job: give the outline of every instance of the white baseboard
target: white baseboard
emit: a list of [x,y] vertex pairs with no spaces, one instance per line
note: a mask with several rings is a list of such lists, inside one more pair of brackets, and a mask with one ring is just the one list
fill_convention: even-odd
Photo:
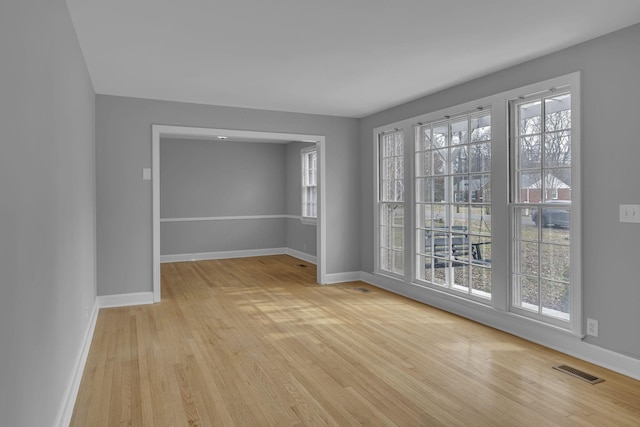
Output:
[[139,305],[154,304],[153,296],[153,292],[138,292],[140,293],[121,294],[101,296],[96,297],[98,308],[105,308],[122,307]]
[[457,297],[416,285],[407,284],[388,277],[361,272],[360,280],[369,284],[426,304],[441,309],[522,338],[580,359],[603,367],[635,379],[640,380],[640,359],[635,358],[584,342],[578,337],[560,329],[537,323],[512,313],[502,312],[481,304],[465,301],[456,301]]
[[338,273],[326,274],[326,284],[334,284],[348,282],[357,281],[361,281],[361,272],[357,271],[352,272],[348,272]]
[[68,427],[71,421],[75,404],[86,364],[91,344],[95,329],[99,311],[99,307],[96,301],[91,312],[87,329],[78,355],[75,362],[70,381],[65,392],[55,421],[53,426],[60,427]]
[[264,249],[258,249],[214,252],[198,253],[185,254],[163,255],[160,256],[161,263],[176,262],[193,261],[210,260],[234,258],[238,258],[262,256],[279,255],[286,254],[288,249],[286,248],[268,248]]
[[293,257],[307,262],[316,265],[317,263],[317,257],[313,255],[307,254],[303,252],[295,250],[290,248],[286,248],[286,254]]

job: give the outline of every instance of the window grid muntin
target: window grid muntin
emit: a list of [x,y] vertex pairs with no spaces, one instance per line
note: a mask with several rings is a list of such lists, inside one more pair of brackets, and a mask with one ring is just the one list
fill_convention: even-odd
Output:
[[[480,266],[472,260],[473,242],[490,241],[490,227],[488,233],[473,233],[473,208],[490,212],[490,199],[476,197],[478,193],[469,187],[473,177],[484,177],[490,186],[491,113],[488,109],[483,111],[458,115],[420,125],[416,131],[415,164],[416,261],[416,280],[444,287],[457,292],[462,292],[471,297],[491,298],[490,266]],[[475,268],[488,272],[488,283],[488,292],[477,290],[472,275]],[[486,157],[483,166],[472,167],[472,150],[482,148]],[[463,256],[453,260],[452,243],[457,240],[465,245]],[[458,211],[466,210],[463,221],[455,222],[452,210]],[[438,217],[442,212],[447,219],[445,227],[437,227]],[[440,253],[435,252],[434,242],[444,243],[446,249]],[[483,129],[489,128],[489,133],[476,132],[482,119],[486,120]],[[440,268],[427,268],[428,265],[445,265]],[[456,282],[456,277],[466,285],[461,287]],[[461,191],[460,184],[466,182],[467,187]],[[425,211],[431,214],[425,220]],[[472,129],[473,121],[478,125]],[[459,266],[451,267],[452,262]],[[479,243],[478,247],[486,246]]]
[[[566,238],[569,243],[551,242],[545,240],[543,222],[543,209],[549,210],[567,210],[570,224],[572,204],[564,205],[558,209],[558,205],[550,204],[548,200],[553,200],[553,195],[558,196],[558,186],[552,186],[560,172],[570,179],[573,162],[572,132],[573,114],[571,102],[571,88],[566,87],[559,90],[555,89],[544,94],[535,94],[512,102],[512,120],[510,124],[513,128],[514,141],[512,149],[515,156],[511,159],[515,171],[512,197],[515,203],[512,203],[511,215],[514,220],[512,243],[512,306],[536,318],[565,327],[571,320],[571,316],[574,309],[571,305],[573,300],[571,294],[574,290],[571,279],[571,245],[568,229]],[[566,248],[568,255],[567,280],[545,277],[543,273],[543,245]],[[568,153],[560,153],[568,156],[570,162],[559,165],[549,165],[546,140],[548,135],[567,134]],[[567,126],[549,128],[547,122],[547,101],[563,97],[569,100]],[[545,283],[565,287],[567,292],[563,298],[567,305],[566,311],[556,310],[545,306],[543,287]],[[522,132],[521,106],[539,104],[540,110],[538,128],[531,132]],[[522,165],[522,139],[537,138],[539,142],[539,159],[529,167]],[[539,201],[532,203],[527,190],[527,200],[523,200],[523,185],[522,178],[525,174],[539,176]],[[536,239],[527,239],[522,237],[522,221],[523,213],[530,216],[533,211],[537,212]],[[523,248],[536,243],[536,274],[521,270],[523,262],[522,255],[527,251]],[[529,282],[528,287],[536,287],[535,302],[525,302],[523,294],[523,282]],[[572,201],[571,182],[565,192],[569,196],[567,200]]]
[[317,148],[315,147],[304,148],[301,152],[302,158],[302,215],[303,219],[317,219],[317,162]]
[[378,153],[379,157],[378,182],[378,212],[379,216],[378,237],[378,264],[380,270],[400,276],[404,276],[404,230],[405,226],[404,201],[404,133],[399,129],[379,135],[379,142]]

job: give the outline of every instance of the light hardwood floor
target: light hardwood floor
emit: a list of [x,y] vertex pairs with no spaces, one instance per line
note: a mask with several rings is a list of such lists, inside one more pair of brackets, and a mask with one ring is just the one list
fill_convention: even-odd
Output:
[[[82,426],[400,426],[640,426],[640,382],[456,316],[358,282],[327,286],[315,285],[315,266],[287,256],[162,264],[163,299],[161,304],[101,310],[71,425]],[[606,379],[593,386],[551,368],[561,362]],[[356,291],[354,287],[367,288],[369,292]]]

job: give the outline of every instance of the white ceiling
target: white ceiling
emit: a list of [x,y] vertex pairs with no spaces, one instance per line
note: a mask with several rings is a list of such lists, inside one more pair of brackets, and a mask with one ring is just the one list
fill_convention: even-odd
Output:
[[67,0],[68,5],[96,92],[104,94],[208,104],[355,117],[361,117],[486,74],[640,22],[640,0],[246,0]]

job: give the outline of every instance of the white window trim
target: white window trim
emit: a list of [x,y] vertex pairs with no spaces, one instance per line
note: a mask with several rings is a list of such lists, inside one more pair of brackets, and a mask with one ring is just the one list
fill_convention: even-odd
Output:
[[[314,146],[305,147],[301,149],[301,195],[301,223],[309,225],[317,225],[317,217],[305,216],[306,193],[305,189],[309,186],[306,185],[306,175],[307,171],[306,158],[309,154],[315,152],[318,157],[319,153],[316,145],[312,145]],[[318,202],[316,198],[315,204],[317,210],[318,206]],[[316,183],[317,179],[318,172],[316,169]],[[319,186],[316,184],[316,189]],[[316,163],[319,164],[319,161]]]
[[[539,93],[542,94],[555,87],[569,87],[571,95],[571,158],[571,189],[572,199],[570,238],[570,257],[571,261],[570,272],[571,281],[570,304],[570,318],[569,322],[557,320],[550,316],[543,316],[526,310],[514,304],[513,298],[509,298],[509,310],[515,314],[565,329],[578,336],[583,336],[582,327],[582,292],[581,261],[582,257],[581,230],[581,153],[580,149],[581,143],[580,76],[579,72],[555,79],[527,86],[517,90],[518,94],[510,97],[509,101]],[[509,240],[511,245],[516,226],[513,215],[514,207],[522,206],[522,203],[515,203],[515,194],[511,193],[509,203],[509,225],[510,233]],[[515,171],[511,170],[510,180],[514,180]],[[516,262],[513,252],[510,260],[512,264]],[[512,275],[512,269],[510,265],[509,274]],[[511,278],[509,282],[511,287]]]
[[[373,133],[373,181],[375,193],[372,205],[374,215],[373,246],[374,274],[391,277],[401,281],[407,290],[422,289],[428,296],[431,291],[451,302],[465,306],[469,304],[483,306],[508,320],[514,316],[528,321],[582,338],[582,323],[581,230],[580,143],[572,147],[574,158],[579,160],[572,167],[572,183],[573,203],[577,208],[572,213],[571,242],[572,308],[570,324],[561,327],[551,322],[526,317],[511,309],[511,231],[512,227],[508,184],[510,175],[509,168],[510,161],[507,148],[509,144],[509,123],[508,118],[509,100],[559,86],[570,86],[572,93],[572,109],[575,113],[572,132],[575,140],[580,142],[580,72],[572,73],[425,114],[374,128]],[[492,227],[492,240],[494,244],[492,258],[492,301],[479,301],[419,283],[415,280],[414,262],[415,249],[414,181],[413,155],[415,148],[415,129],[423,123],[484,106],[490,107],[492,114],[492,204],[492,224],[509,224],[503,227]],[[381,271],[379,264],[379,228],[378,195],[379,172],[378,155],[380,134],[396,129],[404,129],[405,162],[405,277],[398,277],[386,271]],[[503,249],[496,252],[496,247]]]
[[[407,192],[407,180],[412,174],[412,165],[408,163],[407,144],[413,144],[413,137],[406,130],[399,126],[392,127],[387,126],[374,129],[374,160],[374,183],[375,195],[373,203],[374,221],[374,270],[377,274],[405,281],[404,280],[413,276],[411,264],[407,257],[407,244],[412,234],[407,228],[407,221],[412,221],[413,214],[407,211],[406,206],[413,202],[413,196]],[[404,159],[404,168],[405,172],[404,181],[404,202],[384,202],[394,204],[402,204],[404,207],[405,228],[404,239],[405,244],[404,249],[404,275],[399,274],[391,271],[382,269],[380,265],[380,203],[381,205],[379,184],[380,182],[380,146],[381,138],[384,134],[403,131]]]

